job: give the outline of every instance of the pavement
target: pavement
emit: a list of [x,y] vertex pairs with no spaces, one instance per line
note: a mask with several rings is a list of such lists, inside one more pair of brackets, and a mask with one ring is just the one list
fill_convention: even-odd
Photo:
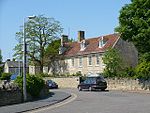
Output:
[[53,105],[62,101],[70,97],[72,95],[70,94],[65,92],[54,90],[55,91],[51,90],[51,95],[49,97],[42,99],[30,102],[28,102],[17,104],[4,106],[0,107],[0,113],[19,113],[28,111],[40,108],[45,107],[52,105]]

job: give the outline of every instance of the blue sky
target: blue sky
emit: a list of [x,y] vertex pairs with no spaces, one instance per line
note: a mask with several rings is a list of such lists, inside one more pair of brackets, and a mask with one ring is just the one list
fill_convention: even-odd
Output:
[[118,25],[119,21],[118,22],[119,13],[120,9],[126,4],[130,3],[130,0],[0,0],[0,48],[2,51],[3,61],[4,61],[9,58],[12,58],[13,54],[13,49],[17,43],[15,35],[16,32],[20,30],[19,26],[23,25],[23,19],[31,15],[39,15],[44,14],[44,16],[48,17],[52,17],[59,21],[64,29],[64,30],[63,34],[67,34],[69,33],[70,38],[76,39],[77,37],[77,31],[82,30],[86,31],[85,32],[85,37],[88,38],[95,37],[108,34],[114,33],[114,28]]

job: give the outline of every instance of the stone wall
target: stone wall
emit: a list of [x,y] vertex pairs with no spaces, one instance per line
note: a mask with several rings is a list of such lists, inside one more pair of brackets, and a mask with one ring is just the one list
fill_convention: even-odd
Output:
[[142,88],[142,84],[140,84],[138,80],[130,79],[107,79],[108,86],[108,90],[144,90]]
[[0,90],[0,106],[12,104],[19,103],[23,102],[22,101],[22,94],[20,90],[6,90],[8,91],[4,90]]
[[[142,81],[131,79],[106,79],[106,80],[108,84],[108,86],[107,90],[149,90],[150,88],[150,82],[148,81]],[[59,86],[59,88],[77,88],[77,86],[79,83],[79,79],[78,77],[62,78],[48,78],[50,77],[44,79],[48,80],[46,79],[51,79],[55,81]]]
[[78,82],[79,78],[77,77],[72,77],[68,78],[70,77],[66,78],[67,77],[61,78],[54,78],[48,77],[44,79],[46,80],[51,79],[57,83],[60,89],[61,88],[77,88],[77,85],[79,84],[79,80]]

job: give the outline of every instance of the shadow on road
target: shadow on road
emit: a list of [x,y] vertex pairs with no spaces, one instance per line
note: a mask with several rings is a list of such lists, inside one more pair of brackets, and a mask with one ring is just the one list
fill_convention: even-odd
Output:
[[105,91],[101,90],[91,90],[93,91],[85,90],[80,91],[83,92],[109,92],[109,90],[103,90]]

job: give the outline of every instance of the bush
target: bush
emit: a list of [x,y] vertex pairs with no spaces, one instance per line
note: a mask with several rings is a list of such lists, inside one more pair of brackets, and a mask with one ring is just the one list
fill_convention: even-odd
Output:
[[35,76],[45,77],[49,77],[51,76],[47,73],[40,73]]
[[124,70],[123,69],[120,77],[123,78],[135,78],[136,77],[135,74],[136,76],[135,72],[135,68],[130,67],[126,67]]
[[10,80],[11,74],[9,73],[2,73],[2,76],[0,78],[2,80]]
[[148,62],[144,61],[140,63],[136,68],[136,74],[137,78],[141,79],[145,79],[146,80],[150,78],[150,61]]
[[[27,75],[26,78],[26,83],[27,93],[28,93],[34,98],[39,97],[40,93],[44,86],[44,81],[41,77],[33,75]],[[22,91],[23,87],[23,78],[20,76],[19,75],[15,81],[15,83],[19,84],[18,85],[21,89]]]

